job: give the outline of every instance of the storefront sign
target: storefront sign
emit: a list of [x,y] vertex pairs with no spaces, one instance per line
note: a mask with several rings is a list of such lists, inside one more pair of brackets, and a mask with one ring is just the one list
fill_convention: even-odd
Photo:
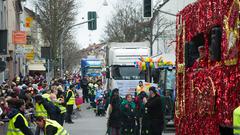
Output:
[[14,31],[12,36],[13,44],[26,44],[27,43],[26,32],[24,31]]

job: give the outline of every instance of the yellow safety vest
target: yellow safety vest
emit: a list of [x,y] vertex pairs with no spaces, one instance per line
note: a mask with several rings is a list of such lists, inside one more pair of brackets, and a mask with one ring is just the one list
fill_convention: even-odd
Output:
[[138,94],[143,91],[145,91],[144,86],[140,87],[138,84],[136,91],[137,91],[137,95]]
[[240,107],[238,107],[234,110],[233,115],[233,129],[234,135],[236,134],[240,135]]
[[47,118],[48,115],[46,110],[42,104],[40,106],[37,102],[36,104],[35,109],[35,116],[41,116]]
[[57,128],[58,129],[56,134],[54,135],[69,135],[69,133],[57,122],[53,120],[47,119],[46,118],[46,122],[44,130],[44,134],[47,135],[46,132],[47,126],[51,125],[52,126]]
[[25,117],[20,113],[19,113],[13,117],[9,122],[8,124],[8,128],[7,135],[24,135],[24,133],[22,133],[22,132],[19,128],[15,128],[14,124],[18,116],[21,116],[23,118],[24,122],[24,124],[28,127],[29,126],[27,121]]
[[[66,107],[56,102],[55,103],[55,104],[58,108],[59,106],[60,111],[61,109],[61,114],[65,113],[66,111]],[[63,98],[58,98],[59,102],[60,100],[61,99]]]
[[41,96],[49,101],[51,101],[50,96],[50,94],[46,93]]
[[67,103],[67,105],[74,105],[75,103],[75,96],[73,91],[69,90],[68,90],[67,94],[68,96],[69,92],[72,92],[72,96],[70,98]]

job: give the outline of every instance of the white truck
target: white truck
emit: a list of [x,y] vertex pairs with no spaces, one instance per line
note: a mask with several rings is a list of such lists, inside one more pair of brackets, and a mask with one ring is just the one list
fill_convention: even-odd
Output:
[[132,94],[134,97],[134,93],[139,81],[143,81],[144,83],[144,72],[140,71],[139,69],[135,67],[134,62],[138,62],[140,57],[146,58],[144,57],[149,57],[150,53],[150,46],[149,42],[125,42],[121,43],[117,42],[112,42],[107,45],[107,52],[106,59],[107,65],[109,68],[109,72],[106,84],[106,88],[111,90],[115,88],[119,89],[120,96],[124,97],[127,94]]

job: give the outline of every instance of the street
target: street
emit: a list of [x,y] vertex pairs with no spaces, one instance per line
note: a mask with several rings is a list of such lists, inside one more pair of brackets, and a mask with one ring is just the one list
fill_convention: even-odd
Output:
[[[91,109],[85,109],[87,108],[87,104],[83,104],[81,107],[82,111],[81,112],[81,117],[72,121],[76,122],[73,124],[65,124],[65,128],[69,131],[70,135],[105,135],[106,131],[106,117],[96,117],[94,113]],[[173,133],[165,133],[162,135],[176,135]]]
[[71,135],[76,135],[80,133],[82,134],[80,135],[105,135],[106,131],[106,117],[96,117],[94,113],[91,109],[85,109],[87,108],[87,104],[85,104],[81,106],[82,111],[79,113],[81,113],[81,117],[72,121],[74,121],[74,124],[65,124],[66,129],[68,130]]

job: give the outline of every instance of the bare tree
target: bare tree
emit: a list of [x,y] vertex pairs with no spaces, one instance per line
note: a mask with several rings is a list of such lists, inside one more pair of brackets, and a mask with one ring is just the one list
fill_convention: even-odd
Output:
[[[114,13],[112,18],[107,24],[105,30],[105,34],[106,34],[103,40],[103,41],[108,42],[135,42],[147,40],[150,42],[151,54],[152,56],[152,47],[155,41],[159,38],[165,34],[166,30],[170,28],[174,23],[170,21],[161,14],[156,10],[154,11],[153,16],[151,19],[144,19],[142,13],[142,2],[140,1],[128,0],[124,0],[121,4],[121,2],[117,3],[115,13]],[[160,1],[158,1],[155,6],[157,10],[159,7]]]
[[105,31],[105,36],[104,41],[113,42],[111,41],[118,42],[129,42],[138,41],[138,40],[142,41],[144,39],[138,38],[140,37],[144,34],[142,33],[138,33],[137,35],[137,31],[140,25],[143,21],[143,17],[142,19],[141,14],[140,5],[136,6],[137,3],[135,2],[134,4],[133,0],[127,0],[129,1],[123,0],[122,2],[118,2],[118,3],[115,7],[115,12],[113,15],[112,19],[109,21],[107,23]]
[[64,46],[63,51],[64,49],[63,53],[64,63],[65,70],[70,71],[72,71],[75,66],[79,65],[81,57],[80,59],[80,50],[77,46],[77,43],[76,43],[72,41],[68,41],[67,46]]
[[[76,14],[75,10],[76,6],[75,0],[39,0],[35,3],[39,11],[38,23],[39,23],[42,30],[43,37],[45,41],[45,43],[49,45],[51,49],[51,57],[53,62],[52,62],[54,69],[54,74],[57,70],[57,68],[60,54],[60,36],[63,31],[64,28],[69,26],[73,24],[74,22],[74,18]],[[67,37],[71,37],[70,32],[66,32],[68,33],[65,33],[65,37],[65,41]],[[69,44],[64,44],[64,46],[68,45]],[[72,39],[67,39],[70,40]]]
[[169,53],[174,50],[175,50],[175,42],[176,44],[175,39],[175,34],[174,30],[176,29],[173,28],[168,30],[163,32],[162,36],[160,36],[159,40],[160,40],[164,43],[160,45],[162,46],[161,47],[159,51],[163,53]]

